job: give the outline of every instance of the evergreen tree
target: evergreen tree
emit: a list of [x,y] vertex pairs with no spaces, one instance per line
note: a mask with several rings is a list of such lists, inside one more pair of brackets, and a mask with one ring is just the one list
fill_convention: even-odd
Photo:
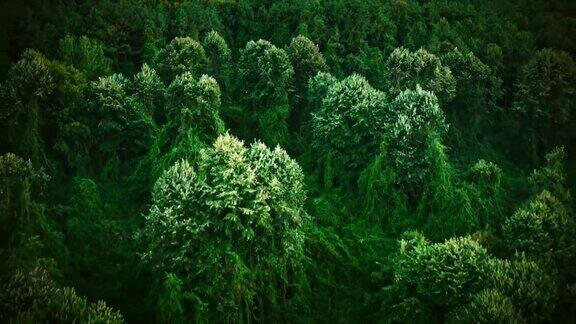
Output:
[[269,145],[285,143],[288,138],[288,126],[287,121],[290,111],[288,99],[288,93],[293,81],[294,71],[286,52],[267,41],[261,40],[248,42],[245,48],[241,50],[238,71],[239,81],[242,89],[239,93],[240,100],[244,103],[244,113],[250,116],[247,121],[253,130],[249,132],[250,136],[259,138]]
[[357,177],[359,172],[366,166],[374,155],[382,139],[386,122],[389,118],[389,105],[386,95],[382,92],[372,88],[364,78],[358,75],[353,75],[330,86],[320,107],[312,116],[313,146],[321,155],[324,183],[327,187],[342,185],[348,185]]
[[202,74],[205,70],[208,60],[204,49],[201,43],[189,37],[176,37],[164,48],[159,52],[154,61],[154,67],[161,77],[166,83],[170,83],[176,76],[185,72],[189,72],[196,77]]
[[524,129],[524,137],[528,142],[533,153],[538,157],[546,150],[551,149],[553,145],[561,144],[570,138],[570,133],[566,131],[573,120],[572,113],[574,106],[576,91],[575,87],[576,81],[576,66],[570,54],[552,49],[544,49],[537,52],[531,60],[521,69],[515,91],[515,95],[513,108],[520,113],[526,121]]
[[185,160],[178,161],[160,177],[153,190],[153,204],[146,218],[146,223],[141,235],[145,248],[141,258],[151,269],[157,280],[164,281],[164,273],[172,273],[182,280],[182,288],[188,318],[206,318],[215,320],[250,321],[256,313],[259,318],[272,319],[293,306],[303,306],[306,283],[303,273],[304,252],[303,247],[304,227],[308,217],[303,208],[305,198],[302,170],[279,146],[273,151],[257,141],[248,148],[240,141],[229,135],[222,135],[214,143],[213,147],[203,150],[197,163],[191,164]]
[[388,87],[391,94],[395,96],[408,89],[414,90],[418,84],[425,90],[433,92],[443,104],[450,102],[454,98],[456,91],[456,81],[449,67],[443,65],[439,58],[435,55],[422,48],[414,52],[402,47],[394,50],[390,55],[387,62],[388,72]]

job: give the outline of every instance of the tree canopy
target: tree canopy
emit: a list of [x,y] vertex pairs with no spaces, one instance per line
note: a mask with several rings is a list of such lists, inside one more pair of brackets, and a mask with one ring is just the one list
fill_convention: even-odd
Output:
[[576,207],[573,195],[576,179],[576,2],[563,0],[320,0],[219,0],[29,1],[5,0],[0,7],[0,323],[279,323],[572,323],[576,306]]

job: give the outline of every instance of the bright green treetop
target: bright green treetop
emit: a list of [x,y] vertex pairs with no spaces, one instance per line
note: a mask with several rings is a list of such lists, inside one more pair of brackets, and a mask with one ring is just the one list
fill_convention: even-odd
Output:
[[[161,176],[154,187],[152,207],[146,217],[146,223],[141,235],[146,248],[142,256],[143,261],[150,265],[157,279],[163,278],[166,272],[173,273],[182,279],[184,293],[195,298],[194,314],[204,314],[202,318],[237,320],[251,314],[246,312],[245,306],[260,307],[263,314],[267,312],[265,305],[276,307],[301,296],[300,279],[303,256],[304,224],[309,219],[303,208],[305,197],[302,169],[281,148],[271,150],[261,143],[257,142],[248,147],[232,136],[227,134],[219,137],[211,148],[203,150],[197,163],[192,165],[184,159],[178,162]],[[269,295],[270,289],[277,292],[287,288],[295,294],[292,298]],[[266,300],[266,304],[257,304],[256,300]]]

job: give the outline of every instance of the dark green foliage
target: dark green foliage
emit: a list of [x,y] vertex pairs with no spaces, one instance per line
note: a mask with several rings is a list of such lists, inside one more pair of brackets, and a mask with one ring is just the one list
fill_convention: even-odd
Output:
[[560,144],[572,138],[564,132],[574,119],[572,115],[576,94],[576,66],[572,58],[568,53],[551,49],[543,49],[535,54],[533,58],[521,69],[515,92],[514,109],[523,115],[526,120],[526,137],[532,150],[536,150],[533,154],[542,153],[542,149],[547,150],[556,144]]
[[322,161],[323,183],[328,187],[343,185],[349,185],[350,181],[354,181],[360,171],[368,164],[381,141],[386,121],[389,116],[389,109],[387,97],[384,93],[375,89],[362,77],[358,75],[353,75],[330,86],[320,107],[313,115],[312,121],[313,143],[314,148],[321,152]]
[[434,155],[426,153],[431,138],[442,138],[447,129],[442,111],[434,93],[424,90],[417,85],[415,90],[406,90],[400,93],[391,104],[390,112],[387,117],[391,125],[387,139],[394,168],[399,174],[399,181],[408,185],[421,185],[424,179],[428,177]]
[[444,66],[438,57],[422,48],[414,52],[402,47],[394,50],[390,55],[387,62],[388,76],[388,86],[389,90],[394,96],[399,94],[406,89],[415,89],[418,84],[425,90],[434,92],[440,99],[441,103],[448,103],[454,98],[456,90],[456,82],[449,67]]
[[496,260],[493,269],[494,273],[492,278],[493,286],[509,297],[517,309],[528,322],[539,322],[551,320],[554,316],[554,312],[557,304],[558,292],[554,276],[544,268],[534,261],[530,261],[521,257],[515,260]]
[[525,207],[518,210],[509,218],[505,222],[503,226],[503,236],[507,243],[508,248],[512,251],[524,252],[528,255],[546,258],[551,257],[560,261],[563,258],[573,255],[575,251],[574,232],[575,229],[573,221],[569,216],[567,211],[560,201],[559,201],[547,191],[544,191]]
[[485,249],[469,237],[448,240],[443,243],[430,244],[419,233],[400,242],[400,251],[394,266],[394,286],[387,288],[389,297],[394,303],[391,307],[392,313],[388,315],[392,321],[401,321],[420,322],[429,316],[433,316],[442,319],[446,311],[466,304],[475,293],[480,291],[484,288],[491,275],[490,268],[490,257]]
[[30,1],[7,0],[0,4],[0,310],[0,322],[116,323],[125,320],[136,323],[244,322],[573,323],[576,306],[576,228],[572,193],[576,176],[575,64],[574,1],[473,0],[334,0]]
[[155,62],[154,67],[165,82],[169,83],[178,75],[189,71],[193,76],[198,77],[204,70],[208,61],[206,54],[202,45],[197,41],[189,37],[176,37],[163,49],[159,52],[154,61]]
[[104,55],[104,46],[100,42],[93,40],[85,36],[77,37],[68,35],[60,41],[59,46],[60,56],[62,61],[72,65],[84,73],[91,80],[97,79],[98,77],[107,75],[112,72],[111,65],[111,60]]
[[303,90],[309,79],[315,76],[320,72],[327,72],[328,67],[322,54],[319,50],[318,46],[305,36],[299,35],[291,40],[290,44],[287,48],[287,53],[289,57],[295,73],[294,79],[294,83],[296,87],[296,93],[299,94],[303,93]]
[[450,322],[457,323],[481,323],[485,324],[494,323],[515,323],[513,324],[525,323],[526,321],[515,308],[511,300],[497,289],[486,289],[475,295],[472,301],[470,304],[454,312],[450,317]]
[[249,133],[253,137],[259,138],[269,145],[283,144],[287,140],[288,132],[287,120],[290,110],[288,99],[288,91],[293,81],[294,71],[286,52],[267,41],[262,39],[248,42],[245,48],[241,50],[238,66],[238,75],[242,90],[239,94],[240,99],[244,104],[244,113],[250,116],[247,121],[252,129]]
[[17,272],[4,289],[1,296],[1,300],[2,318],[10,322],[26,323],[45,322],[71,322],[94,323],[124,323],[123,317],[117,312],[108,307],[104,302],[90,303],[84,298],[78,296],[73,288],[60,288],[50,279],[48,273],[40,268],[36,268],[29,273]]
[[152,117],[142,105],[138,105],[130,93],[130,81],[119,73],[106,77],[102,77],[91,83],[91,104],[94,114],[103,120],[98,123],[94,132],[97,142],[98,150],[107,161],[111,161],[116,157],[122,161],[143,154],[150,145],[154,123]]
[[565,159],[566,161],[566,155],[564,147],[557,147],[545,155],[546,164],[540,169],[534,170],[529,179],[533,187],[533,191],[536,195],[543,190],[547,190],[569,208],[572,201],[571,195],[567,185]]
[[232,67],[232,53],[225,39],[216,31],[211,31],[205,35],[202,43],[209,61],[209,68],[207,72],[216,79],[223,89],[223,92],[228,95],[228,92],[231,85]]
[[2,90],[3,103],[2,124],[6,130],[7,141],[13,145],[15,152],[22,156],[30,159],[35,163],[45,165],[47,164],[43,143],[41,125],[44,112],[40,104],[41,100],[46,98],[54,89],[53,77],[48,66],[49,62],[42,54],[33,50],[26,50],[20,60],[14,64],[8,72],[8,76]]

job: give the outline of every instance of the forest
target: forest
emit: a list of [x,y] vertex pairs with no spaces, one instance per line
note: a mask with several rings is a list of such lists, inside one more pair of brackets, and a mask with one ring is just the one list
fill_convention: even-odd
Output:
[[576,323],[576,205],[572,195],[576,186],[576,1],[566,0],[7,0],[0,2],[0,323]]

